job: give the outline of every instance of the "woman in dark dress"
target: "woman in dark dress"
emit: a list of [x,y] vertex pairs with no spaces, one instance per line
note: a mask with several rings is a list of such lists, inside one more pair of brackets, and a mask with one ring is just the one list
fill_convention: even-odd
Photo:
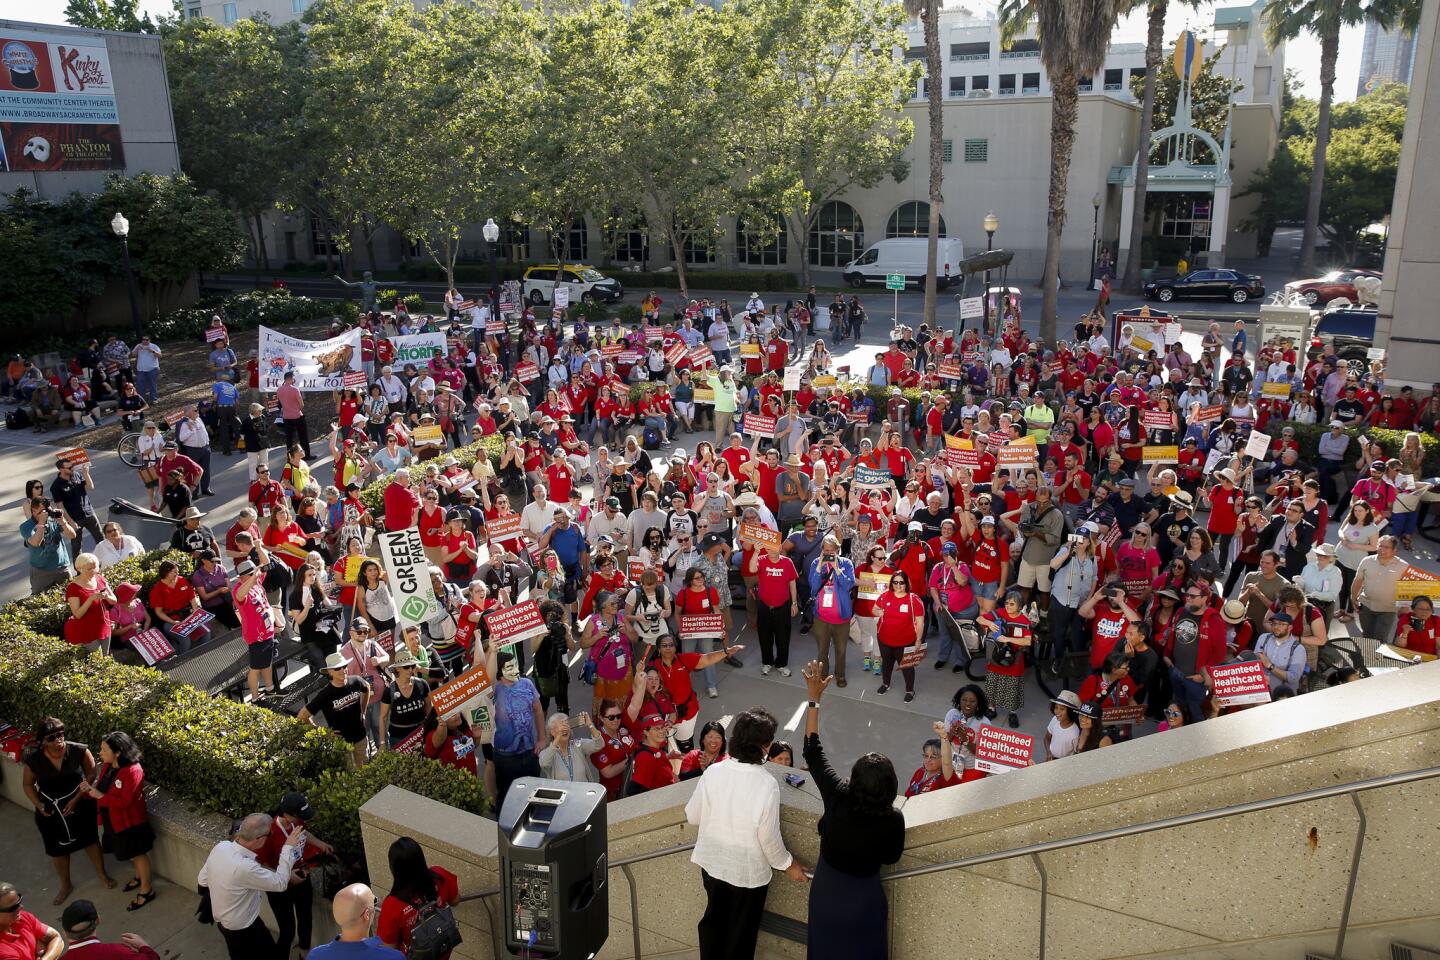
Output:
[[904,848],[905,826],[903,815],[894,806],[899,783],[890,759],[872,752],[857,758],[848,780],[841,780],[827,762],[818,736],[819,702],[832,677],[822,676],[820,661],[811,661],[803,671],[809,695],[803,756],[824,801],[824,813],[816,826],[821,838],[820,851],[810,891],[807,957],[811,960],[884,960],[887,956],[888,904],[878,873],[881,866],[898,862]]
[[56,718],[46,716],[37,725],[35,740],[24,752],[23,789],[35,809],[35,821],[60,882],[60,890],[53,902],[58,906],[68,899],[73,889],[70,874],[70,855],[84,850],[106,889],[116,886],[106,872],[99,843],[97,806],[85,788],[95,775],[96,767],[93,755],[85,744],[66,741],[64,724]]

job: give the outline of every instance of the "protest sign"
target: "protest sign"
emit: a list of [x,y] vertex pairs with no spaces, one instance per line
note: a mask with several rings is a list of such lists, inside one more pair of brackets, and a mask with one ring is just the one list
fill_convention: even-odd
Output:
[[683,341],[678,340],[673,343],[665,350],[664,354],[666,361],[673,365],[677,365],[687,356],[687,350]]
[[537,363],[525,361],[518,364],[515,369],[515,378],[523,383],[529,382],[536,379],[541,375]]
[[1372,347],[1367,349],[1366,355],[1366,359],[1371,361],[1378,360],[1384,360],[1386,352],[1384,347]]
[[984,301],[983,297],[969,297],[960,299],[960,315],[962,320],[977,319],[984,316]]
[[421,754],[425,733],[423,726],[414,730],[399,741],[391,745],[389,749],[391,753],[406,754]]
[[694,389],[693,403],[698,404],[713,405],[715,401],[715,392],[713,388],[709,387],[701,387],[697,386]]
[[892,574],[862,571],[857,573],[858,598],[866,600],[877,600],[889,587]]
[[975,769],[988,773],[1003,773],[1028,766],[1033,753],[1035,740],[1032,736],[1007,729],[984,724],[978,730],[974,743]]
[[1142,463],[1151,464],[1169,464],[1178,462],[1178,445],[1147,445],[1142,448]]
[[944,460],[947,467],[958,469],[963,468],[974,470],[981,466],[981,457],[979,451],[972,448],[947,448],[944,452]]
[[189,638],[201,629],[206,627],[215,620],[215,615],[203,610],[196,610],[171,628],[173,633],[182,637]]
[[417,445],[440,444],[444,442],[444,435],[439,425],[424,425],[415,427],[412,433],[412,439]]
[[562,309],[567,308],[570,302],[570,289],[566,286],[557,284],[554,289],[553,298],[553,307],[556,309]]
[[1119,541],[1121,534],[1121,527],[1117,524],[1112,524],[1102,538],[1100,542],[1108,548],[1113,548]]
[[1224,405],[1220,404],[1201,406],[1189,420],[1190,423],[1201,423],[1210,422],[1218,420],[1223,416],[1224,410]]
[[360,571],[364,563],[368,558],[363,554],[358,555],[350,555],[346,556],[343,577],[346,582],[353,584],[358,582]]
[[386,630],[375,634],[373,638],[375,641],[387,655],[394,656],[395,638],[393,630]]
[[747,543],[758,549],[764,549],[771,545],[779,545],[783,539],[779,531],[762,525],[742,522],[739,526],[738,533],[738,540],[743,545]]
[[712,613],[710,614],[681,614],[680,619],[680,635],[682,639],[717,639],[726,637],[722,613]]
[[972,364],[979,360],[980,356],[980,351],[976,350],[967,350],[962,353],[962,359],[964,363]]
[[827,374],[821,374],[814,377],[812,381],[812,385],[817,388],[826,388],[836,385],[837,379],[835,376]]
[[692,366],[698,368],[714,364],[715,362],[713,354],[707,345],[701,344],[689,349],[686,354]]
[[652,326],[644,326],[641,331],[643,339],[647,344],[654,341],[663,341],[664,336],[662,327]]
[[347,372],[361,371],[360,329],[356,328],[338,336],[319,341],[296,338],[261,325],[258,329],[258,387],[263,392],[275,392],[283,383],[286,372],[294,375],[294,385],[303,392],[329,392],[341,389],[343,375]]
[[919,665],[924,659],[927,648],[927,644],[923,641],[919,641],[915,645],[904,647],[898,666],[902,669],[911,668]]
[[204,338],[207,343],[211,343],[226,340],[228,335],[225,326],[207,327],[204,333]]
[[490,542],[495,543],[518,538],[521,531],[521,517],[516,513],[491,519],[486,522],[487,535]]
[[165,422],[169,427],[173,427],[181,420],[185,418],[185,412],[182,410],[168,413],[164,415]]
[[469,709],[477,704],[491,687],[492,682],[483,664],[476,664],[453,680],[441,686],[431,694],[431,705],[440,720],[444,720],[455,713]]
[[341,378],[342,388],[349,389],[362,389],[366,387],[368,380],[364,370],[360,371],[348,371],[343,374]]
[[1422,596],[1428,597],[1433,601],[1440,600],[1440,577],[1434,574],[1412,565],[1408,565],[1397,582],[1395,598],[1398,605],[1407,605],[1417,597]]
[[997,468],[1002,469],[1022,469],[1037,466],[1037,448],[1034,442],[1010,441],[999,447],[997,454]]
[[998,447],[1002,446],[1010,440],[1009,434],[1001,431],[993,431],[983,436],[983,439],[993,447]]
[[1173,414],[1167,411],[1153,410],[1147,410],[1142,413],[1142,427],[1147,430],[1155,429],[1160,430],[1173,430]]
[[632,366],[641,363],[645,358],[643,352],[626,348],[616,359],[616,363],[622,366]]
[[394,365],[398,368],[406,364],[415,364],[417,368],[427,366],[432,360],[445,358],[446,352],[446,343],[444,335],[440,333],[423,333],[410,335],[388,337],[395,351]]
[[1214,702],[1221,707],[1237,705],[1266,703],[1271,701],[1271,692],[1268,678],[1262,664],[1257,661],[1246,661],[1238,663],[1207,667],[1206,671],[1210,677]]
[[774,438],[777,424],[777,417],[748,413],[744,415],[743,428],[744,433],[764,438]]
[[761,347],[760,343],[749,342],[740,344],[739,353],[742,358],[749,357],[759,357],[761,354]]
[[1258,431],[1252,430],[1247,439],[1244,454],[1258,460],[1262,460],[1266,458],[1272,439],[1270,435]]
[[643,575],[648,566],[641,558],[634,556],[627,557],[627,578],[632,583],[638,583]]
[[864,408],[859,410],[852,410],[846,411],[846,417],[849,422],[853,424],[868,424],[869,420],[869,408]]
[[1217,449],[1213,449],[1208,452],[1202,473],[1209,474],[1216,470],[1223,461],[1227,458],[1227,454]]
[[73,466],[79,466],[90,462],[87,451],[82,448],[72,448],[62,451],[56,455],[56,459],[67,463]]
[[539,611],[538,600],[528,600],[513,607],[492,611],[488,616],[487,621],[490,631],[491,641],[501,646],[507,646],[545,634],[547,627]]
[[396,625],[399,630],[409,626],[420,626],[431,618],[439,610],[428,569],[429,563],[417,528],[413,527],[405,530],[384,532],[377,535],[382,563],[394,601]]
[[148,666],[153,666],[159,661],[176,653],[167,637],[157,628],[150,628],[134,634],[131,638],[131,644],[138,651]]
[[888,489],[893,483],[893,479],[889,472],[883,469],[861,466],[856,466],[853,484],[856,488],[867,489]]
[[800,366],[789,366],[784,371],[782,387],[787,392],[795,391],[799,389],[803,370]]
[[505,320],[496,318],[486,321],[486,334],[490,336],[500,336],[505,334],[507,330],[507,325]]
[[1262,396],[1284,399],[1290,396],[1292,389],[1292,385],[1284,382],[1272,382],[1268,381],[1262,385]]
[[1113,725],[1128,724],[1141,721],[1145,718],[1146,705],[1138,703],[1117,706],[1107,703],[1103,707],[1103,723],[1108,726]]
[[938,370],[938,374],[941,379],[959,381],[964,379],[964,373],[963,366],[959,363],[951,361],[942,361],[939,365]]
[[601,349],[602,356],[606,359],[613,359],[617,357],[626,350],[626,344],[619,342],[612,342],[604,345]]
[[1148,339],[1138,336],[1133,336],[1129,343],[1129,347],[1141,353],[1145,353],[1153,349],[1154,344]]

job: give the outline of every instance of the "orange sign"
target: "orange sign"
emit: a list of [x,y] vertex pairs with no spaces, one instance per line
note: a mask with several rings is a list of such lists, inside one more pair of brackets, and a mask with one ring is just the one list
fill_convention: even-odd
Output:
[[492,686],[492,682],[483,664],[477,664],[458,677],[434,691],[431,695],[432,706],[441,721],[459,711],[468,709],[476,704],[479,700]]

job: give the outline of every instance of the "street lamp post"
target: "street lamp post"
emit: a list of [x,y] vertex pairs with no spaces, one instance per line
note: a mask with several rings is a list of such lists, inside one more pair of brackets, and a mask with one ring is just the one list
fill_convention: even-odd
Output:
[[[501,231],[493,218],[488,218],[482,228],[482,236],[487,245],[487,250],[490,263],[490,315],[495,319],[501,319],[499,308],[499,278],[496,245]],[[475,330],[474,335],[477,347],[485,332],[481,330]],[[508,369],[508,356],[505,363]]]
[[[993,237],[999,226],[999,219],[992,209],[985,216],[983,220],[983,228],[987,235],[987,253],[993,249]],[[987,268],[984,275],[984,284],[982,292],[984,311],[985,333],[991,334],[990,315],[990,273]]]
[[1092,199],[1092,204],[1094,211],[1094,225],[1092,231],[1092,251],[1090,275],[1089,289],[1094,289],[1096,277],[1098,253],[1098,217],[1102,201],[1101,195],[1097,192]]
[[127,290],[131,312],[135,342],[138,344],[142,336],[140,307],[132,264],[128,248],[129,221],[118,211],[110,223],[112,230],[121,242],[127,281]]

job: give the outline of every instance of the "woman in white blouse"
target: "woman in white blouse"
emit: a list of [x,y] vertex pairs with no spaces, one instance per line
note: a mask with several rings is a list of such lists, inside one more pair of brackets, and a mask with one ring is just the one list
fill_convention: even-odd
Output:
[[125,559],[141,556],[145,551],[141,542],[134,536],[125,534],[118,523],[112,521],[105,524],[101,530],[105,537],[96,547],[94,552],[101,570],[106,569]]

